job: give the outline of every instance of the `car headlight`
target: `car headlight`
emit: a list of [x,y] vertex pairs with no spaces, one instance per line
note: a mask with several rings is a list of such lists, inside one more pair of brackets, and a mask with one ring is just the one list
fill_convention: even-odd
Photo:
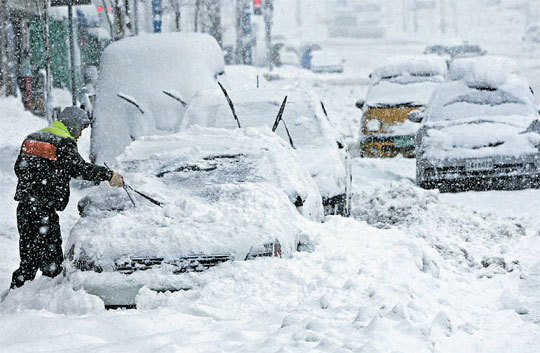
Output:
[[366,124],[367,131],[372,132],[378,132],[381,130],[382,124],[380,120],[376,119],[371,119],[367,121]]
[[425,178],[432,178],[436,175],[435,174],[434,168],[426,168],[423,173]]
[[88,257],[82,250],[77,256],[75,253],[75,245],[72,245],[69,252],[68,251],[67,260],[71,262],[76,269],[83,271],[94,271],[99,273],[103,271],[103,269],[95,264],[95,259]]

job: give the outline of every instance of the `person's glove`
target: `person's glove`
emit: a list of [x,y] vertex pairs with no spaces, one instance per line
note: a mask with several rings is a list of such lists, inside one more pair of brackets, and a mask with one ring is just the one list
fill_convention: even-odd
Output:
[[123,179],[122,175],[119,174],[115,172],[113,172],[113,176],[112,177],[109,181],[110,186],[115,187],[123,187],[124,185]]

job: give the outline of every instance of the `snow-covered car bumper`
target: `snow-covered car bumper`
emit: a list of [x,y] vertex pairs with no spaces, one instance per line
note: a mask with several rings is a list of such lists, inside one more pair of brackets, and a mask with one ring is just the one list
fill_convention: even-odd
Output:
[[376,135],[374,136],[364,136],[360,142],[360,147],[362,155],[366,157],[381,158],[395,157],[400,154],[406,157],[415,157],[415,135],[398,135],[394,136],[382,135]]
[[502,189],[513,189],[535,187],[539,184],[540,176],[540,154],[515,157],[504,157],[470,158],[466,159],[437,161],[417,158],[416,178],[417,182],[422,188],[438,188],[442,191],[450,191],[458,189],[471,190]]
[[[135,308],[136,304],[136,298],[140,289],[144,287],[157,292],[173,292],[191,289],[198,285],[192,275],[198,272],[202,272],[225,262],[236,259],[230,255],[206,255],[184,257],[176,260],[167,260],[161,257],[126,257],[119,259],[108,265],[101,266],[84,257],[73,259],[68,253],[68,258],[65,264],[66,274],[75,290],[83,289],[89,294],[95,295],[102,299],[106,308],[129,307]],[[282,257],[281,245],[277,239],[273,242],[265,245],[260,249],[251,249],[247,255],[240,260],[249,260],[260,257]]]

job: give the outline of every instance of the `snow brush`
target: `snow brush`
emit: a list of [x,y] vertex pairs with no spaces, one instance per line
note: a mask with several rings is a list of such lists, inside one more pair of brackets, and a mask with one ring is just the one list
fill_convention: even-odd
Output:
[[[133,198],[129,192],[129,190],[133,191],[134,192],[140,196],[144,198],[150,202],[160,207],[163,207],[164,203],[156,200],[145,194],[135,189],[126,183],[124,181],[122,176],[123,184],[123,188],[126,193],[128,196],[134,207],[136,207],[136,204]],[[104,163],[105,167],[111,171],[112,171],[106,163]]]

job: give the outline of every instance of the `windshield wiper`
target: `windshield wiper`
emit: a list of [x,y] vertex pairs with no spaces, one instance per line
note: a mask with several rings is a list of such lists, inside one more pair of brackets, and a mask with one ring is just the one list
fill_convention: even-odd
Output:
[[233,115],[233,116],[237,123],[239,129],[241,126],[232,101],[223,85],[218,81],[218,84],[226,98]]
[[184,107],[187,106],[187,102],[184,101],[179,93],[173,90],[163,90],[162,92],[166,95],[172,98],[182,104]]
[[136,107],[141,113],[142,114],[144,115],[144,112],[141,107],[139,103],[132,97],[121,93],[117,93],[117,96],[122,99]]
[[295,149],[297,148],[295,147],[291,136],[287,126],[284,120],[282,119],[284,112],[285,107],[287,102],[288,96],[285,96],[285,97],[282,103],[279,111],[272,128],[272,132],[276,131],[278,127],[280,122],[282,122],[288,136],[289,142],[292,148]]

